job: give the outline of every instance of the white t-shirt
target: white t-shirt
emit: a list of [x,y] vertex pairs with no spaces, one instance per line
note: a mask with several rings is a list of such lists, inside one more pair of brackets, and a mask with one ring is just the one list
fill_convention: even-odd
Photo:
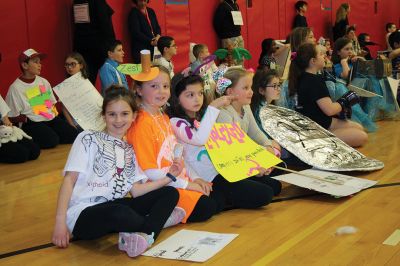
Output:
[[4,100],[1,96],[0,94],[0,118],[2,118],[6,116],[7,116],[7,115],[10,111],[10,109]]
[[211,182],[218,173],[212,163],[207,153],[205,146],[215,122],[219,114],[220,110],[209,105],[201,121],[200,125],[197,129],[191,128],[189,122],[184,119],[175,117],[170,119],[173,130],[178,140],[184,147],[184,151],[183,153],[185,165],[191,168],[200,177],[207,182]]
[[46,92],[50,92],[50,100],[53,105],[57,102],[52,91],[50,83],[45,79],[37,75],[32,83],[26,83],[18,78],[12,83],[9,89],[6,97],[6,101],[11,110],[9,114],[10,117],[16,117],[20,115],[25,115],[32,121],[36,122],[49,121],[55,118],[47,118],[41,115],[34,113],[32,107],[29,102],[26,91],[34,87],[42,85],[46,88]]
[[132,146],[124,141],[113,137],[103,132],[89,131],[83,131],[77,137],[71,149],[63,174],[65,175],[67,171],[80,172],[74,187],[67,212],[67,223],[68,229],[72,232],[76,222],[81,212],[86,208],[97,204],[122,198],[131,190],[133,184],[139,181],[144,182],[147,178],[138,166]]
[[166,60],[164,57],[159,57],[161,58],[156,59],[154,62],[155,65],[159,65],[163,66],[169,70],[171,79],[173,78],[174,74],[174,66],[171,59],[171,61]]

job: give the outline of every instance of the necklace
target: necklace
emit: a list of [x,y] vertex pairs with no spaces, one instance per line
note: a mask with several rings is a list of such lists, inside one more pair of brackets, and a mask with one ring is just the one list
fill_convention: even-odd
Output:
[[[158,114],[156,115],[153,114],[146,105],[142,104],[141,105],[142,109],[150,115],[157,126],[163,137],[163,142],[167,142],[166,144],[168,149],[171,153],[171,157],[172,159],[173,145],[174,143],[167,138],[170,136],[174,136],[173,131],[172,133],[171,127],[165,120],[163,114],[163,113],[159,108],[158,110]],[[161,142],[158,138],[158,136],[157,135],[157,139],[160,143]],[[161,118],[161,123],[160,121]],[[164,127],[165,129],[162,128]]]

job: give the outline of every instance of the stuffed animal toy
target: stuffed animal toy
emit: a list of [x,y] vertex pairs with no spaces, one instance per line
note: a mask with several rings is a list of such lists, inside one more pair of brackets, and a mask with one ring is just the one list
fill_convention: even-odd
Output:
[[12,127],[1,125],[0,128],[0,148],[2,143],[7,143],[11,141],[14,142],[18,142],[16,141],[23,139],[21,138],[33,139],[28,135],[24,132],[24,131],[17,127],[13,126]]

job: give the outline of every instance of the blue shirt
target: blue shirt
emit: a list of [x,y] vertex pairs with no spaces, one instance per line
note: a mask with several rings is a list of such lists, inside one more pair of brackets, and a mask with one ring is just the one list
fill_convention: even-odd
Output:
[[114,84],[120,84],[120,80],[122,85],[128,89],[128,84],[125,75],[116,69],[117,68],[119,64],[115,61],[109,58],[108,58],[100,69],[100,75],[101,85],[102,95],[104,95],[105,91],[105,89]]
[[[334,65],[334,72],[336,77],[341,78],[341,73],[343,72],[343,68],[341,64],[342,63],[338,63]],[[347,64],[349,65],[350,69],[353,67],[352,63]]]

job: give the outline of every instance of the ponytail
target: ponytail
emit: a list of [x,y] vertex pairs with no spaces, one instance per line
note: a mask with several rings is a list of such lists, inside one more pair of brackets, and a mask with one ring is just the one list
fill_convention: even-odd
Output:
[[298,82],[300,77],[304,71],[308,68],[310,60],[317,57],[317,53],[316,46],[315,44],[308,43],[304,43],[306,44],[301,45],[298,50],[296,54],[296,57],[292,61],[289,70],[289,85],[288,83],[289,91],[289,95],[290,97],[294,96],[297,92]]

